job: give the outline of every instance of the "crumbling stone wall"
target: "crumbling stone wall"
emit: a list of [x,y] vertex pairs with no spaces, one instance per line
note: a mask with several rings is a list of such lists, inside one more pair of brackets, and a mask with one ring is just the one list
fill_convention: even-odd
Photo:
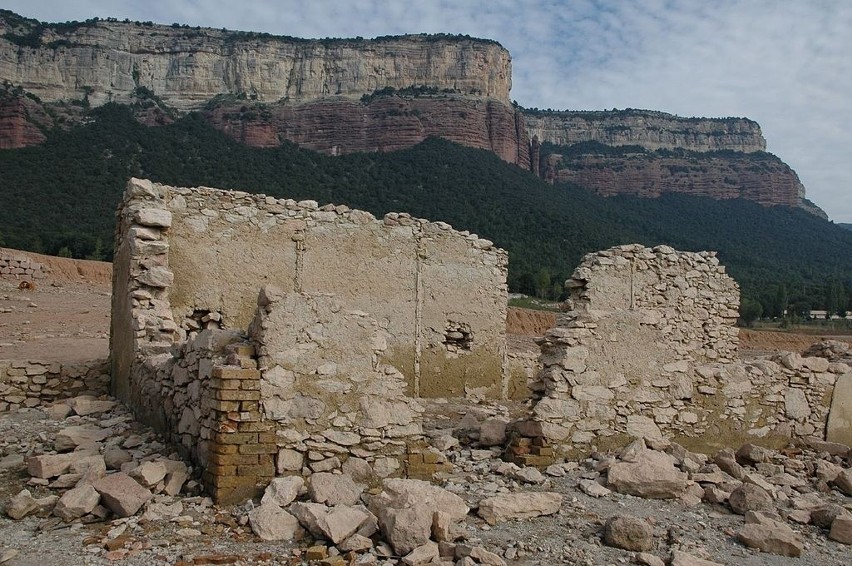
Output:
[[587,255],[566,284],[571,290],[570,310],[557,316],[557,324],[540,340],[542,369],[537,386],[541,396],[530,420],[518,424],[521,434],[542,439],[559,447],[560,452],[580,452],[624,441],[626,436],[678,438],[683,443],[710,448],[748,440],[785,441],[792,435],[823,435],[833,386],[838,376],[850,370],[845,364],[831,364],[823,358],[803,358],[789,353],[772,360],[744,362],[737,360],[739,289],[712,252],[680,252],[664,245],[649,249],[634,243]]
[[24,254],[13,250],[0,248],[0,278],[25,280],[40,279],[47,277],[50,271],[49,267],[33,260]]
[[347,453],[367,458],[392,474],[409,442],[420,439],[419,406],[409,397],[462,395],[473,390],[479,395],[505,397],[508,385],[505,339],[507,255],[492,243],[444,224],[392,213],[379,221],[368,213],[347,208],[204,188],[175,188],[132,179],[119,209],[115,251],[111,341],[113,391],[145,422],[177,440],[197,460],[208,467],[209,484],[224,494],[244,494],[274,472],[316,471],[340,465]]
[[36,407],[50,404],[61,399],[75,397],[82,394],[102,395],[107,393],[109,388],[109,365],[106,359],[75,363],[42,362],[34,360],[0,360],[0,411],[12,411],[22,407]]

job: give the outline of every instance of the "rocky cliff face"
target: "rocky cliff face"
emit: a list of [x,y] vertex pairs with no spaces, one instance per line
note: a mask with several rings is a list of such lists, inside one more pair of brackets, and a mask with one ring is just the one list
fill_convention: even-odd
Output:
[[171,107],[183,110],[198,109],[214,96],[227,93],[242,94],[252,99],[270,102],[286,99],[292,102],[310,101],[332,96],[356,98],[384,87],[401,88],[420,85],[492,98],[508,104],[511,81],[511,60],[508,52],[496,42],[451,36],[407,36],[361,40],[306,40],[240,32],[107,21],[51,25],[23,19],[5,10],[0,16],[0,76],[48,102],[87,98],[93,106],[112,101],[130,102],[135,89],[145,86]]
[[[361,39],[306,40],[252,33],[115,21],[45,24],[0,9],[0,139],[0,149],[41,143],[47,130],[62,120],[64,127],[78,119],[80,109],[113,101],[133,104],[139,121],[150,126],[168,124],[182,112],[199,110],[216,127],[241,142],[258,147],[274,147],[286,140],[329,154],[404,149],[433,135],[485,150],[551,181],[571,181],[604,195],[630,193],[648,197],[675,191],[718,198],[742,198],[822,212],[807,201],[796,173],[777,159],[770,165],[749,153],[761,152],[767,147],[758,124],[745,118],[683,118],[657,111],[549,112],[520,109],[510,103],[511,63],[509,53],[496,42],[456,36],[426,35]],[[562,151],[566,146],[592,141],[612,147],[637,145],[649,152],[660,149],[705,152],[723,150],[736,153],[742,158],[716,157],[696,163],[689,157],[585,155]]]
[[213,125],[237,140],[252,146],[265,147],[278,146],[285,139],[304,147],[333,155],[356,152],[392,151],[413,146],[431,136],[442,137],[461,144],[491,151],[506,161],[529,168],[529,143],[521,116],[512,108],[495,100],[451,95],[428,97],[405,97],[393,95],[377,97],[367,103],[337,97],[299,105],[285,104],[268,105],[256,104],[234,104],[222,106],[204,112]]
[[[681,193],[722,199],[743,198],[765,205],[780,205],[805,208],[816,214],[804,200],[804,188],[795,172],[780,160],[768,154],[750,155],[725,152],[721,154],[670,156],[648,153],[618,156],[584,155],[568,158],[554,154],[543,158],[542,173],[547,180],[575,183],[604,196],[626,194],[644,197],[658,197],[665,193]],[[811,204],[811,206],[824,215],[821,210]]]
[[728,150],[746,152],[765,151],[766,145],[758,123],[744,118],[685,118],[661,112],[629,109],[624,110],[590,112],[580,111],[550,112],[526,111],[524,115],[530,137],[537,137],[539,141],[560,145],[570,145],[583,142],[593,141],[612,146],[637,145],[649,150],[682,148],[692,151],[705,151]]
[[22,95],[17,95],[6,92],[0,91],[0,149],[11,149],[40,144],[47,138],[41,130],[53,127],[53,121],[44,111],[41,105]]

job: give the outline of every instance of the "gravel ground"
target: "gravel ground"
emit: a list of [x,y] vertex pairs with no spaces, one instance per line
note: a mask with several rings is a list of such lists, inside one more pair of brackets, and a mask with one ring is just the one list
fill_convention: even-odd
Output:
[[[599,459],[567,464],[565,477],[550,477],[536,486],[494,472],[501,462],[498,458],[483,458],[482,452],[463,446],[447,453],[456,470],[443,476],[441,483],[475,506],[484,497],[499,493],[537,490],[554,491],[564,495],[562,507],[555,515],[488,525],[472,511],[465,520],[467,543],[477,544],[506,558],[507,564],[623,564],[635,562],[631,552],[605,546],[601,539],[603,524],[611,516],[624,514],[646,519],[654,526],[654,554],[665,559],[676,549],[723,564],[762,565],[800,564],[809,566],[850,564],[849,547],[828,539],[825,531],[810,525],[797,525],[793,528],[803,536],[805,549],[801,558],[788,558],[752,551],[736,541],[735,533],[743,524],[743,516],[733,514],[727,506],[703,503],[688,505],[680,501],[649,500],[614,493],[595,499],[577,488],[580,478],[598,478]],[[246,524],[246,514],[253,504],[221,509],[202,496],[192,494],[173,497],[158,495],[152,502],[183,505],[178,517],[148,521],[142,516],[88,524],[78,520],[67,525],[54,517],[29,517],[20,521],[0,517],[0,563],[14,565],[139,564],[301,564],[304,549],[315,541],[308,539],[296,544],[260,542]],[[30,478],[14,458],[48,450],[56,432],[71,424],[106,423],[113,433],[113,442],[120,442],[131,436],[143,438],[144,444],[137,449],[143,458],[156,454],[170,455],[170,451],[119,407],[100,417],[72,417],[58,422],[36,409],[0,414],[0,509],[19,490],[29,486],[36,498],[51,493],[46,487],[26,485]],[[443,417],[437,422],[443,432],[453,427],[448,416],[464,414],[463,404],[443,404]],[[819,497],[852,508],[852,499],[835,490],[825,490]],[[479,416],[495,412],[510,413],[505,407],[479,407],[473,413]],[[820,458],[815,452],[797,456],[806,460]]]

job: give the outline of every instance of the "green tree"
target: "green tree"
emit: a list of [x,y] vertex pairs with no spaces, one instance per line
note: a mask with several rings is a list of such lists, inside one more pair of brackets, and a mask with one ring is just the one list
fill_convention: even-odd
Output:
[[63,246],[57,251],[56,255],[60,257],[70,258],[72,257],[72,253],[69,247],[67,246]]
[[537,273],[535,277],[535,292],[536,296],[542,299],[548,299],[551,291],[551,276],[549,271],[545,268],[541,268]]
[[763,312],[763,307],[760,302],[746,297],[742,297],[740,307],[740,319],[743,325],[747,327],[752,327],[755,321],[759,319]]
[[771,317],[780,318],[784,317],[788,306],[788,297],[786,285],[781,284],[776,287],[776,292],[774,298],[771,302],[771,306],[768,313]]
[[86,255],[85,259],[91,260],[102,261],[107,259],[104,248],[102,240],[99,236],[96,240],[94,250],[90,254]]

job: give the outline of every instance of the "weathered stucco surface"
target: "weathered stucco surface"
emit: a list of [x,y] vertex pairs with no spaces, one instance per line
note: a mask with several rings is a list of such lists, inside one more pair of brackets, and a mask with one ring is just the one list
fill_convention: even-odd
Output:
[[[361,210],[204,188],[173,188],[135,179],[130,182],[119,212],[115,257],[111,351],[113,390],[145,422],[172,436],[207,469],[208,485],[223,497],[247,495],[253,487],[238,478],[300,471],[308,454],[351,453],[380,463],[380,469],[396,470],[409,442],[420,439],[418,396],[461,396],[470,391],[494,398],[505,397],[508,385],[505,336],[507,254],[478,236],[454,230],[448,225],[390,212],[381,221]],[[332,468],[341,466],[341,458],[326,458]],[[228,447],[243,442],[256,448]],[[327,466],[313,459],[311,469]]]

